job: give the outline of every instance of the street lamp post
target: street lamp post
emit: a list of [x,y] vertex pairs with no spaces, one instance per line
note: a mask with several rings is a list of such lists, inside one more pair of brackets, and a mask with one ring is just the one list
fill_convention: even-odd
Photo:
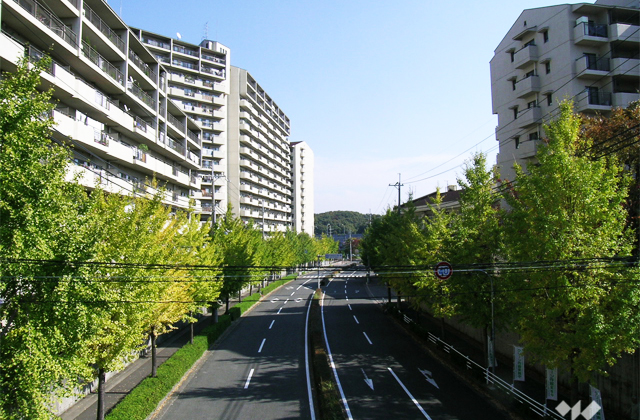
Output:
[[317,289],[320,289],[320,261],[321,255],[317,255],[318,264],[317,265]]

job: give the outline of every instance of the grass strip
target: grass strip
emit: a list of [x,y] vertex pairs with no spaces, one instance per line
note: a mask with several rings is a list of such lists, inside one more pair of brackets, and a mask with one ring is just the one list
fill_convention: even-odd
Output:
[[296,278],[298,274],[292,274],[272,283],[262,289],[262,293],[256,293],[244,299],[244,301],[230,308],[229,314],[220,316],[217,323],[207,327],[194,337],[194,344],[187,344],[178,350],[157,369],[157,377],[148,377],[139,384],[105,416],[105,420],[144,420],[154,411],[159,403],[173,388],[193,365],[232,323],[236,319],[259,301],[262,294],[267,294],[286,283]]

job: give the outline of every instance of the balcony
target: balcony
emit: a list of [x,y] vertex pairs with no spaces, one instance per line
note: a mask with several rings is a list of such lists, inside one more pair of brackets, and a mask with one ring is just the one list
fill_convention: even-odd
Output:
[[160,48],[168,50],[172,49],[171,48],[170,44],[150,38],[143,36],[142,38],[142,42],[149,45]]
[[198,52],[178,45],[174,45],[173,47],[173,51],[183,54],[188,55],[195,57],[196,57],[200,56]]
[[524,97],[532,93],[540,92],[540,81],[539,76],[530,76],[521,80],[516,83],[516,89],[515,91],[518,98]]
[[74,49],[78,47],[77,40],[77,34],[68,27],[55,15],[46,8],[43,8],[36,0],[13,0],[18,4],[26,11],[33,16],[43,25],[49,29],[68,44],[74,48]]
[[519,69],[524,67],[534,62],[538,61],[538,50],[536,45],[532,44],[521,49],[515,53],[514,62],[514,66]]
[[154,83],[158,82],[157,81],[157,76],[155,72],[145,63],[142,60],[136,53],[129,49],[129,58],[132,63],[146,76]]
[[576,60],[576,71],[577,77],[587,79],[598,79],[603,76],[607,75],[611,68],[609,58],[604,58],[596,59],[591,56],[584,56]]
[[612,92],[602,92],[595,90],[585,90],[577,95],[576,108],[577,112],[595,112],[610,111],[612,108]]
[[615,76],[619,75],[640,77],[640,59],[636,58],[612,58],[612,75]]
[[200,146],[202,145],[201,139],[198,136],[198,135],[190,130],[187,130],[187,137],[196,144]]
[[609,42],[607,25],[603,24],[598,24],[585,22],[581,22],[574,27],[574,43],[578,45],[589,46],[597,46]]
[[112,79],[117,83],[124,87],[125,80],[124,75],[121,71],[108,61],[87,43],[84,41],[82,41],[82,55],[88,59],[99,68]]
[[174,116],[171,114],[167,114],[167,118],[168,122],[174,126],[177,130],[179,132],[183,134],[185,133],[185,124],[179,120]]
[[84,2],[83,7],[85,13],[85,17],[114,45],[123,53],[125,53],[125,43],[100,17]]
[[528,108],[522,111],[518,115],[517,122],[518,128],[526,128],[536,124],[540,124],[542,119],[542,112],[539,106]]
[[154,98],[152,97],[136,84],[132,82],[128,84],[128,90],[145,104],[155,111],[156,102]]
[[611,41],[620,41],[627,42],[640,43],[640,28],[639,26],[622,23],[617,23],[610,25],[610,37]]

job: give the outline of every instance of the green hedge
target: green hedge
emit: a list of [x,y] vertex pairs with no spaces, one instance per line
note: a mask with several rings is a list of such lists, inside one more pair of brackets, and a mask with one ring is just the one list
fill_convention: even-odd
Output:
[[[191,367],[230,325],[232,321],[237,319],[252,306],[259,301],[261,294],[256,293],[246,298],[241,303],[230,308],[229,314],[220,316],[217,323],[207,327],[201,333],[194,337],[194,343],[185,345],[166,361],[157,368],[157,378],[148,377],[132,390],[104,419],[109,420],[144,420],[152,413],[160,402],[182,378]],[[263,294],[267,294],[284,284],[296,278],[298,274],[293,274],[270,284],[262,290]]]

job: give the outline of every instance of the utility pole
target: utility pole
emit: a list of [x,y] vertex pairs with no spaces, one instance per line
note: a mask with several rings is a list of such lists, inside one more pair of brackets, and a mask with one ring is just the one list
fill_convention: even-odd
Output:
[[392,186],[397,187],[398,191],[398,199],[397,212],[400,213],[401,195],[401,188],[403,185],[400,180],[401,180],[401,175],[399,172],[399,181],[395,184],[389,184],[389,186]]

